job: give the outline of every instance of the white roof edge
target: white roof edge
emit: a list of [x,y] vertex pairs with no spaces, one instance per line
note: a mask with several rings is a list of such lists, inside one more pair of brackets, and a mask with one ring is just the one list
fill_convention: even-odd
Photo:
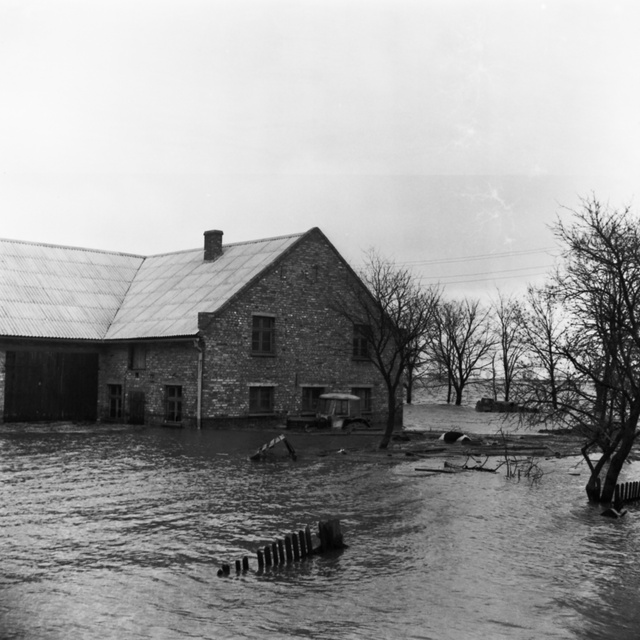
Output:
[[[4,242],[34,246],[80,251],[137,258],[141,259],[186,253],[203,250],[203,247],[173,251],[163,252],[156,254],[145,255],[101,249],[97,249],[67,245],[34,241],[30,241],[6,238],[0,238],[0,242]],[[302,237],[306,232],[299,232],[301,233],[287,234],[266,238],[223,244],[223,248],[237,246],[262,243],[280,240]]]
[[[263,243],[287,239],[300,238],[308,232],[299,232],[301,233],[288,234],[266,238],[262,238],[253,240],[228,243],[222,244],[222,248],[246,245]],[[192,253],[196,251],[203,251],[203,247],[167,252],[145,256],[149,258],[161,257],[167,255],[175,255],[183,253]]]
[[51,248],[80,251],[103,254],[137,258],[142,259],[146,257],[142,255],[101,249],[96,249],[66,245],[56,244],[35,241],[15,240],[17,239],[0,238],[0,242],[4,242],[18,244],[34,246],[39,246]]

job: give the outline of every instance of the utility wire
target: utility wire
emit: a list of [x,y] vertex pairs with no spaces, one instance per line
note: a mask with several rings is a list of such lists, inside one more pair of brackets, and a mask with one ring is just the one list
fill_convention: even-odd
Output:
[[[488,282],[494,280],[500,280],[518,278],[523,278],[523,275],[492,275],[491,277],[466,279],[453,281],[442,282],[443,285],[463,284],[481,282]],[[425,278],[421,277],[418,280],[423,284],[429,285],[441,283],[438,279],[429,277],[427,282],[424,282]],[[534,278],[540,276],[544,276],[548,275],[549,271],[543,271],[541,272],[526,274],[526,278]]]
[[499,270],[494,270],[482,272],[466,273],[450,275],[436,276],[424,275],[423,278],[434,279],[445,279],[466,277],[469,276],[474,277],[484,275],[491,275],[527,271],[534,269],[551,269],[554,265],[538,265],[534,266],[513,269]]
[[[557,247],[546,247],[548,248],[528,249],[517,251],[502,252],[498,253],[478,254],[451,258],[447,258],[428,260],[402,261],[391,261],[398,266],[427,266],[445,264],[461,263],[473,261],[516,257],[541,253],[550,254],[550,252],[557,250]],[[366,266],[361,263],[360,268]]]
[[428,265],[445,264],[481,260],[529,255],[539,253],[547,253],[557,249],[554,247],[547,247],[549,248],[531,249],[527,250],[506,252],[487,254],[481,254],[451,258],[447,258],[432,260],[404,261],[395,264],[408,265]]

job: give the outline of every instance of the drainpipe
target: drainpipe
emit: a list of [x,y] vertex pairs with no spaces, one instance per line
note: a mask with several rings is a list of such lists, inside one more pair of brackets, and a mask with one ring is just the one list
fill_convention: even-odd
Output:
[[197,371],[197,397],[196,420],[197,429],[201,429],[202,423],[202,404],[203,382],[203,368],[204,350],[199,338],[194,339],[194,346],[198,352]]

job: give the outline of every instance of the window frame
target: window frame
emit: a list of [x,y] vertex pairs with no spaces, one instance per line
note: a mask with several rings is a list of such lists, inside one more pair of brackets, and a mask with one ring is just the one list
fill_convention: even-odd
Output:
[[301,415],[315,415],[318,410],[318,403],[321,395],[325,393],[325,386],[315,385],[307,385],[301,387]]
[[123,415],[124,400],[123,393],[123,385],[114,383],[115,384],[107,383],[108,395],[108,416],[110,420],[123,420]]
[[147,349],[145,344],[129,344],[128,361],[128,369],[134,371],[139,371],[146,370]]
[[353,328],[352,353],[352,358],[355,360],[370,360],[370,353],[369,346],[370,336],[372,332],[370,325],[362,323],[354,323]]
[[368,386],[352,386],[351,391],[352,395],[357,395],[360,399],[360,407],[361,413],[366,414],[372,413],[372,388]]
[[251,354],[254,356],[274,356],[276,351],[275,338],[275,332],[276,318],[272,315],[260,313],[252,313],[251,342]]
[[271,415],[275,413],[275,386],[271,385],[251,385],[249,388],[249,414],[254,415]]
[[165,387],[165,393],[164,404],[165,412],[164,419],[165,423],[181,423],[183,418],[183,402],[184,396],[183,389],[183,385],[167,385]]

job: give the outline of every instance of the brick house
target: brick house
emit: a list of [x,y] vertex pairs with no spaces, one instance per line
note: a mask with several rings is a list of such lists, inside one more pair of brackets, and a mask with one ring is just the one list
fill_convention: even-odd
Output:
[[204,248],[148,257],[4,240],[0,240],[0,404],[4,421],[64,420],[97,420],[182,426],[272,425],[283,422],[286,415],[313,411],[317,397],[323,392],[340,391],[358,394],[373,423],[383,422],[386,415],[386,389],[379,374],[362,352],[356,328],[330,306],[336,295],[348,291],[347,283],[357,276],[317,227],[305,233],[223,246],[221,230],[204,232]]

